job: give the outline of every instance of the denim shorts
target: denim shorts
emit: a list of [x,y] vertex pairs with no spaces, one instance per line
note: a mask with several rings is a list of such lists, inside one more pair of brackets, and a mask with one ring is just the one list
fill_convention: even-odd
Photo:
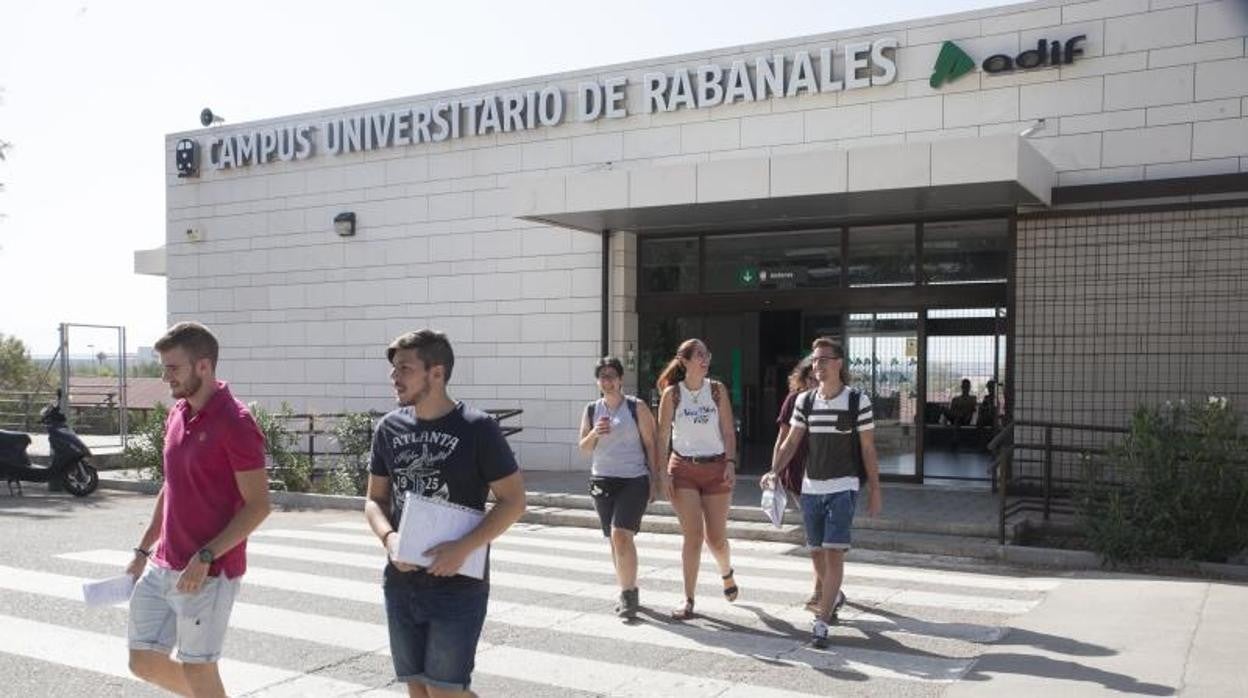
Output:
[[241,583],[241,578],[229,579],[223,575],[206,577],[199,591],[192,594],[177,592],[176,587],[181,571],[150,565],[135,586],[130,601],[128,628],[128,645],[131,650],[155,651],[168,655],[175,645],[178,650],[177,659],[184,663],[215,663],[220,658],[231,611]]
[[475,653],[486,615],[489,592],[489,583],[461,577],[437,578],[422,572],[401,572],[388,564],[385,572],[384,593],[391,652],[397,679],[403,682],[417,682],[449,690],[468,690],[475,661]]
[[830,494],[802,494],[800,498],[804,526],[808,547],[812,549],[818,548],[848,550],[851,546],[851,531],[858,492],[854,490],[849,490]]

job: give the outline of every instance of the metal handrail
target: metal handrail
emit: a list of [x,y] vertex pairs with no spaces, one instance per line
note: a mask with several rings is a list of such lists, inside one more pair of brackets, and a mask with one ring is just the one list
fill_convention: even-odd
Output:
[[[307,428],[295,428],[290,430],[291,434],[297,437],[307,437],[307,455],[310,463],[315,463],[316,455],[326,456],[343,455],[342,451],[317,450],[316,438],[330,433],[323,428],[318,428],[318,421],[325,420],[339,419],[352,413],[292,413],[276,415],[286,421],[306,422]],[[523,408],[493,408],[482,410],[498,422],[504,437],[509,437],[524,430],[520,425],[503,425],[502,421],[523,415]],[[368,433],[371,440],[375,422],[386,414],[371,410],[366,413],[370,418]]]
[[[1038,420],[1013,420],[1005,424],[997,435],[989,442],[988,447],[995,455],[992,467],[994,488],[998,496],[998,539],[1001,544],[1007,543],[1006,528],[1008,515],[1019,511],[1020,506],[1033,507],[1033,503],[1026,501],[1009,504],[1009,485],[1013,478],[1013,465],[1015,452],[1019,450],[1041,451],[1043,467],[1041,478],[1042,493],[1039,509],[1047,522],[1055,509],[1054,501],[1053,453],[1073,453],[1091,455],[1101,455],[1107,452],[1105,448],[1068,446],[1052,442],[1054,430],[1117,434],[1129,433],[1129,428],[1116,426],[1079,424]],[[1015,427],[1044,429],[1041,443],[1015,442]],[[1072,482],[1066,479],[1059,479],[1061,483]]]

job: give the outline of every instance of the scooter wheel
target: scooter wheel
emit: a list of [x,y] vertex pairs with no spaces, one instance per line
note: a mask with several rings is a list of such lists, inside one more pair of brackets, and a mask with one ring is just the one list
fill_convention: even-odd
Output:
[[63,483],[65,490],[77,497],[84,497],[89,495],[97,489],[99,482],[97,469],[85,460],[81,460],[66,470]]

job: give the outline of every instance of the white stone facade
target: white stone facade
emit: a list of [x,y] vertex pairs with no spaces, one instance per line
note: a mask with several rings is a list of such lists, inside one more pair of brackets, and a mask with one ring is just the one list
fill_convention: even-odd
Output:
[[[575,449],[576,425],[585,401],[594,395],[591,367],[601,348],[601,237],[514,218],[513,188],[521,182],[570,174],[566,202],[608,191],[632,169],[669,165],[670,181],[633,182],[631,197],[654,205],[694,195],[748,198],[759,173],[747,171],[721,182],[693,177],[701,163],[738,159],[747,170],[765,158],[806,153],[834,153],[851,148],[1014,134],[1044,118],[1046,126],[1029,140],[1056,168],[1058,186],[1248,172],[1248,3],[1231,0],[1099,0],[1092,2],[1037,2],[932,19],[633,63],[266,121],[278,126],[490,93],[558,86],[568,94],[583,80],[627,76],[629,117],[579,123],[569,114],[559,126],[223,170],[204,168],[199,178],[177,178],[173,147],[178,140],[254,130],[254,123],[167,136],[167,261],[169,321],[195,319],[213,326],[223,341],[221,372],[244,399],[314,411],[386,409],[392,404],[383,347],[402,331],[429,325],[448,332],[457,354],[452,394],[481,407],[521,407],[523,431],[510,439],[523,465],[537,469],[586,468]],[[883,37],[897,38],[897,81],[883,86],[654,114],[641,113],[643,75],[782,52],[809,51]],[[992,76],[979,69],[935,90],[927,82],[943,41],[953,40],[978,62],[994,53],[1017,55],[1041,39],[1062,40],[1083,33],[1083,54],[1070,65]],[[623,355],[636,340],[636,237],[623,231],[612,236],[611,328],[612,350]],[[332,219],[342,210],[356,213],[357,234],[347,239],[334,234]]]

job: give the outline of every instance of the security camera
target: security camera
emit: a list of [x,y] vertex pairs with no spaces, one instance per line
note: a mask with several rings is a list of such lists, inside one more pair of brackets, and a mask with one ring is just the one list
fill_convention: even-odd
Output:
[[200,121],[203,127],[211,127],[213,124],[224,123],[224,118],[213,113],[213,111],[209,108],[204,108],[200,113]]

